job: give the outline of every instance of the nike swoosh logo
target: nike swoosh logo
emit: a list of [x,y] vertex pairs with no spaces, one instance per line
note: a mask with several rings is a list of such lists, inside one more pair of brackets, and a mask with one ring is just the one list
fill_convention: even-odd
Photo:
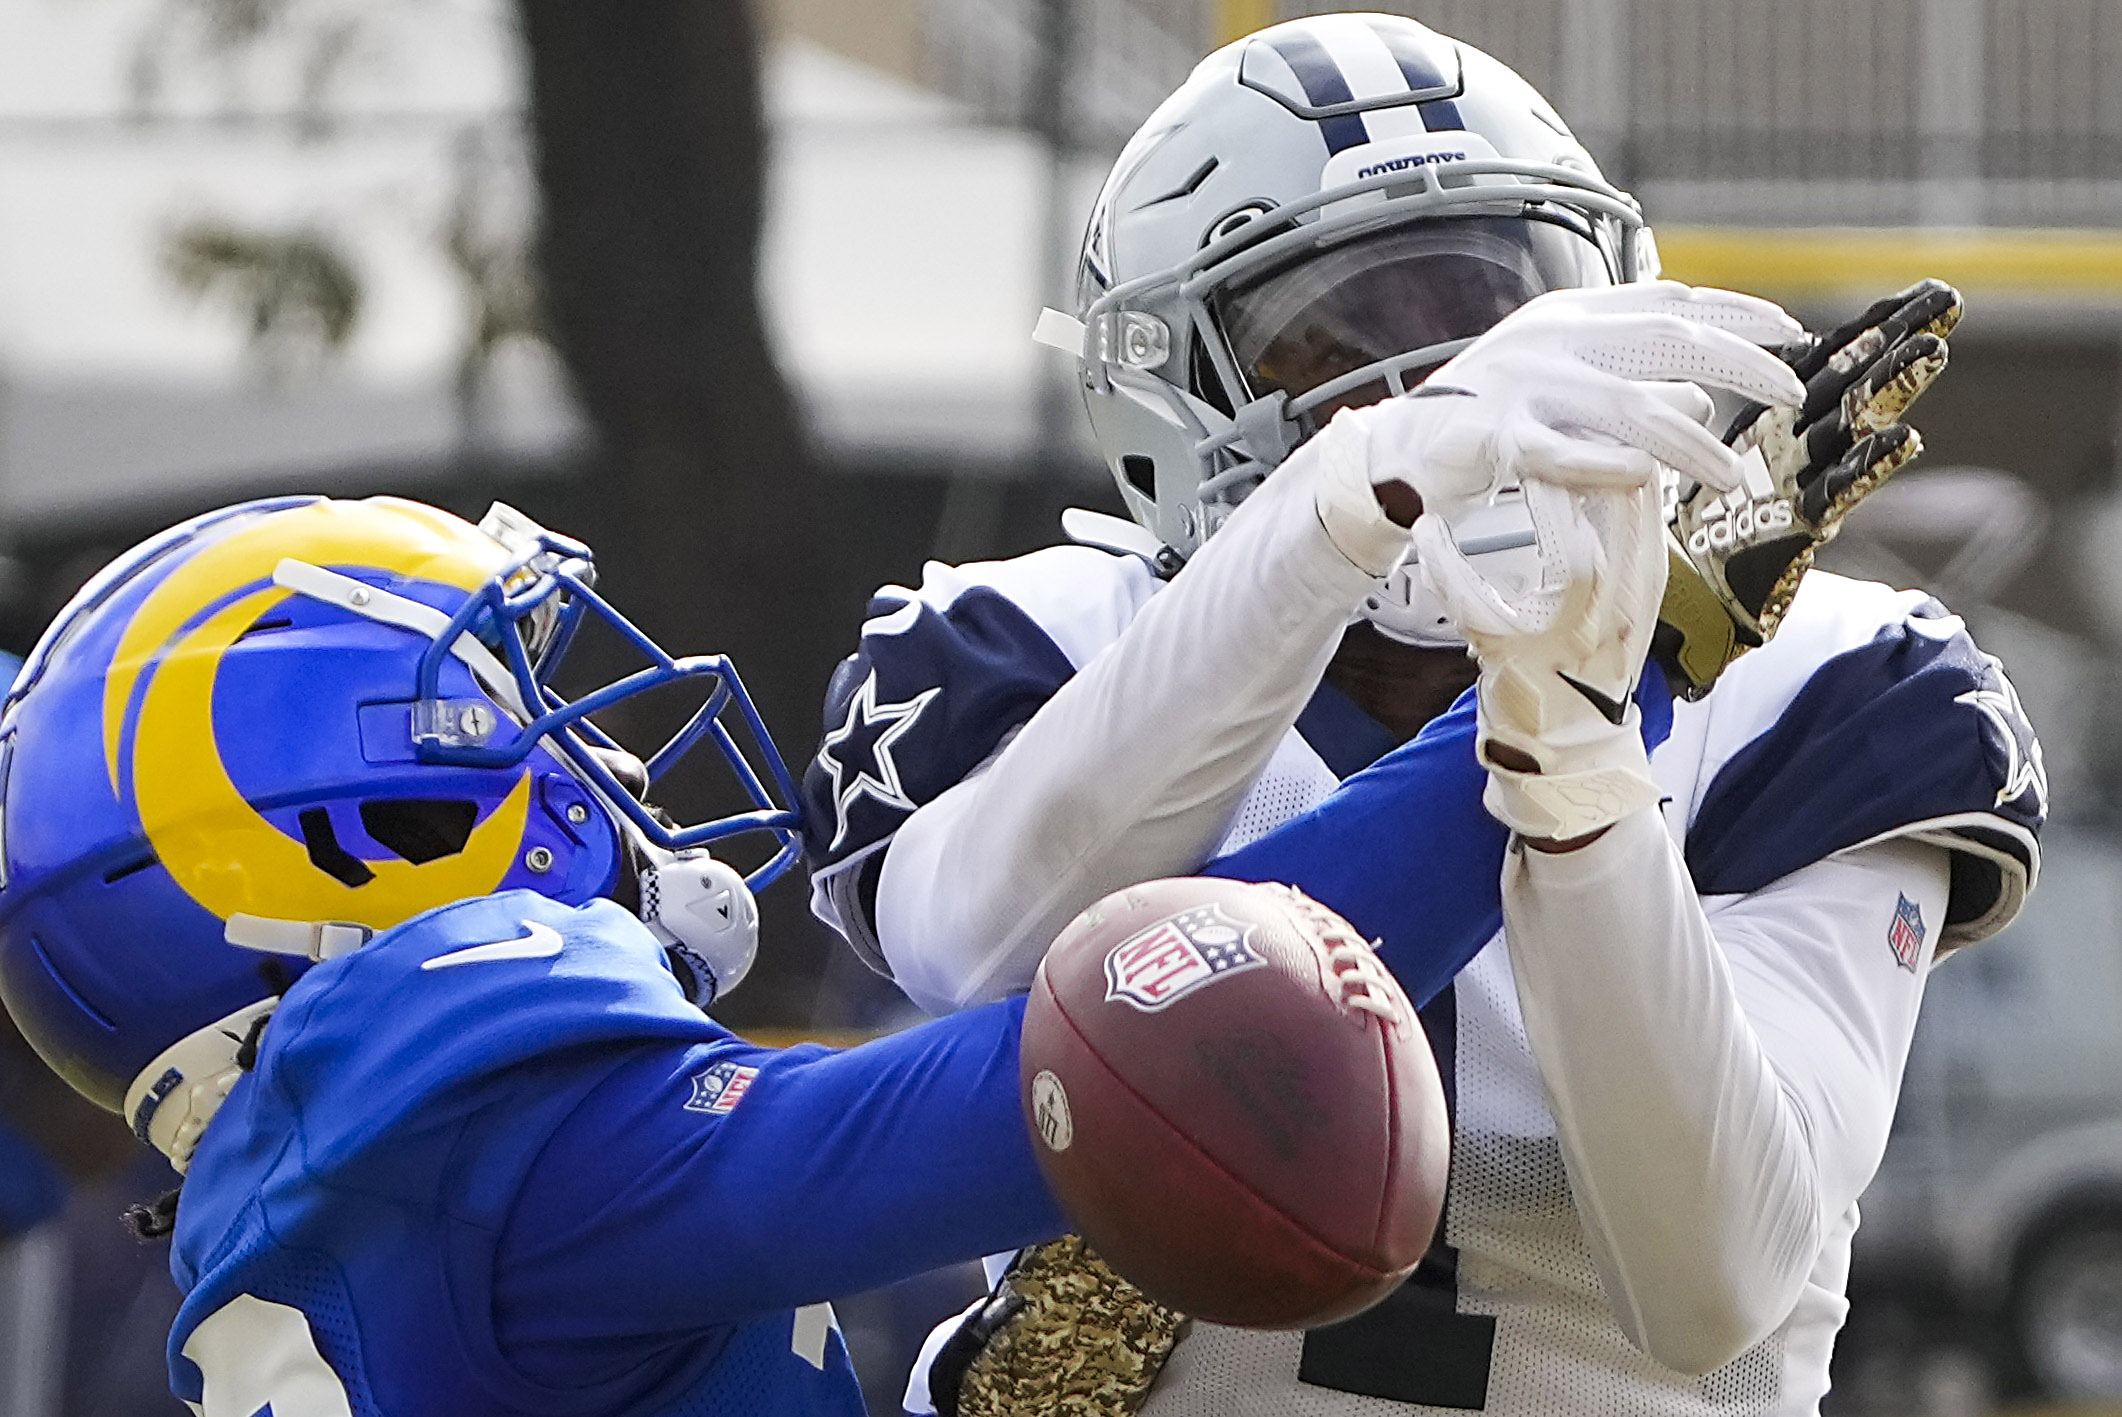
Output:
[[1557,673],[1559,677],[1588,701],[1612,724],[1619,726],[1624,723],[1628,704],[1627,698],[1615,699],[1565,673]]
[[523,920],[524,927],[529,933],[523,937],[467,947],[430,958],[422,963],[421,970],[428,971],[455,966],[508,960],[549,958],[561,953],[564,941],[557,931],[541,923]]

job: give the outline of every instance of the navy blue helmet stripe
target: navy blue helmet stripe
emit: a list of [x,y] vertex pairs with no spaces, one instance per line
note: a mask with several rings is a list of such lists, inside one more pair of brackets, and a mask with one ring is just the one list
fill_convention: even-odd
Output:
[[1354,97],[1348,82],[1327,50],[1315,37],[1301,30],[1273,37],[1270,43],[1289,65],[1305,92],[1308,103],[1316,109],[1353,102]]
[[1372,29],[1390,51],[1411,91],[1418,94],[1442,90],[1449,91],[1456,87],[1454,78],[1439,70],[1421,45],[1413,41],[1412,37],[1392,26],[1373,25]]
[[[1352,103],[1355,97],[1346,79],[1328,51],[1314,37],[1301,31],[1276,36],[1269,41],[1289,66],[1305,92],[1307,102],[1314,109]],[[1319,119],[1323,137],[1331,153],[1369,142],[1369,133],[1359,114],[1350,113]]]
[[1350,113],[1319,120],[1323,137],[1330,152],[1337,153],[1349,148],[1364,145],[1370,141],[1369,132],[1360,114]]
[[1420,104],[1419,108],[1426,130],[1433,131],[1465,130],[1465,125],[1455,103],[1449,100],[1436,100]]

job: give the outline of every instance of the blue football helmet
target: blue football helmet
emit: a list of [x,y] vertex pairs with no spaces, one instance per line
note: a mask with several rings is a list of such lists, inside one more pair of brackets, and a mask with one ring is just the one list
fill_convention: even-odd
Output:
[[[0,715],[0,998],[45,1061],[94,1102],[118,1111],[135,1076],[182,1039],[279,994],[297,973],[418,914],[460,899],[521,887],[575,905],[612,891],[632,845],[667,854],[750,831],[772,837],[772,856],[747,882],[763,886],[798,852],[793,784],[744,687],[724,657],[671,657],[596,594],[590,550],[498,504],[478,526],[418,502],[294,497],[251,502],[201,516],[150,540],[107,567],[60,613],[22,669]],[[620,782],[631,757],[588,717],[636,695],[691,680],[705,700],[680,730],[644,760],[650,783],[703,741],[718,750],[753,807],[737,815],[676,827]],[[648,666],[571,700],[553,688],[554,675],[586,616],[604,620]]]

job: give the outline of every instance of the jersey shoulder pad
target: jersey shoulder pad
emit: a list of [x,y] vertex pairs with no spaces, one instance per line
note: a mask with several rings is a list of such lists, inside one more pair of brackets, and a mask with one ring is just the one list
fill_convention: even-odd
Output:
[[2039,742],[2000,663],[1977,647],[1962,622],[1929,596],[1810,572],[1777,639],[1737,661],[1704,702],[1679,710],[1673,747],[1695,758],[1685,852],[1697,888],[1704,894],[1746,893],[1838,851],[1902,835],[1936,842],[1954,853],[1952,896],[1942,946],[1948,948],[1986,938],[2015,916],[2039,869],[2038,833],[2045,818],[2047,787]]
[[806,857],[815,880],[852,864],[886,841],[908,815],[970,774],[1090,659],[1120,635],[1160,583],[1141,559],[1088,547],[1060,546],[1005,561],[926,566],[918,589],[887,585],[871,599],[856,651],[839,664],[826,691],[822,742],[806,768],[802,785]]

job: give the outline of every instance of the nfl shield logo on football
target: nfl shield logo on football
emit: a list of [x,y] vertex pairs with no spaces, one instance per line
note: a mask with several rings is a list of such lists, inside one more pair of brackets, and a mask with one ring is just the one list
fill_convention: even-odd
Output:
[[1148,1013],[1162,1010],[1190,992],[1218,978],[1265,964],[1266,960],[1248,945],[1252,926],[1229,918],[1212,904],[1182,912],[1133,935],[1109,951],[1105,960],[1108,1002],[1121,1001]]
[[684,1104],[685,1110],[717,1115],[724,1115],[732,1111],[743,1099],[758,1074],[758,1068],[724,1061],[707,1068],[692,1078],[692,1097]]
[[1889,927],[1888,941],[1900,966],[1914,972],[1917,967],[1926,932],[1919,906],[1901,894],[1897,901],[1895,917]]

